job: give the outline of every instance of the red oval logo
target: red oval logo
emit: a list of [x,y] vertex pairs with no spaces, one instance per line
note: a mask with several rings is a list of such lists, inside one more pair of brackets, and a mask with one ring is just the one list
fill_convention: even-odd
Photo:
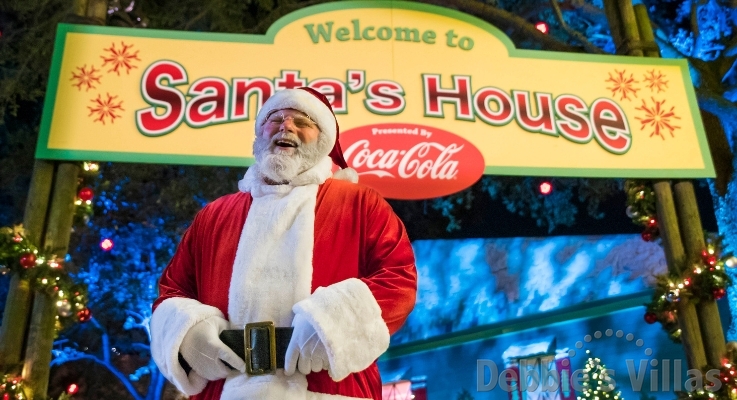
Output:
[[477,148],[468,141],[452,133],[433,127],[403,123],[385,123],[354,128],[340,134],[340,144],[348,165],[357,171],[360,183],[373,188],[386,198],[412,200],[432,198],[448,195],[462,190],[474,184],[482,175],[485,167],[483,157]]

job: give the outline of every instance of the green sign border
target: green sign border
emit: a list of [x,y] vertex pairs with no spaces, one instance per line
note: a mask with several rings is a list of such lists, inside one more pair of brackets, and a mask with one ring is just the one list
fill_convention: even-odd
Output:
[[90,160],[124,162],[233,166],[250,166],[255,160],[251,157],[229,157],[110,152],[55,149],[47,147],[54,110],[57,88],[59,84],[61,65],[67,34],[72,33],[189,40],[246,43],[273,44],[275,35],[283,27],[298,19],[317,14],[337,10],[371,8],[388,8],[427,12],[459,20],[476,26],[494,36],[504,44],[512,58],[521,58],[638,65],[642,64],[680,67],[691,113],[697,132],[699,145],[705,167],[701,169],[672,169],[666,170],[650,169],[522,167],[486,166],[483,174],[535,176],[671,178],[693,178],[716,177],[686,60],[636,57],[612,55],[598,55],[517,49],[508,37],[497,28],[471,15],[437,6],[401,1],[345,1],[312,6],[295,11],[277,20],[264,35],[190,32],[64,24],[58,26],[35,158],[44,159],[75,160]]

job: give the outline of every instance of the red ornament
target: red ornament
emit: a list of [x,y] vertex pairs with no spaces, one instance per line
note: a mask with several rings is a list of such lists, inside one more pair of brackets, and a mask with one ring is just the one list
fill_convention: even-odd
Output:
[[653,237],[652,233],[649,231],[645,231],[643,232],[642,232],[641,236],[644,241],[648,242],[652,241]]
[[709,255],[705,260],[706,263],[711,266],[715,266],[717,262],[717,257],[714,255]]
[[657,315],[653,312],[646,312],[644,316],[644,319],[646,323],[651,324],[656,323],[658,319]]
[[549,27],[547,23],[542,21],[535,23],[535,28],[539,31],[544,34],[548,34],[549,30]]
[[81,189],[78,193],[78,198],[83,201],[90,201],[94,198],[94,194],[93,190],[87,187]]
[[550,194],[552,191],[553,187],[551,183],[547,181],[543,181],[539,186],[539,190],[541,194],[546,195]]
[[77,313],[77,316],[80,322],[86,322],[90,320],[92,315],[91,316],[91,311],[87,308],[85,308]]
[[717,288],[712,291],[713,296],[715,300],[719,300],[725,296],[726,294],[726,290],[723,288]]
[[657,225],[657,220],[654,218],[650,218],[648,221],[648,226],[651,227],[656,227]]
[[3,400],[10,400],[9,394],[8,393],[4,393],[3,396]]
[[31,253],[24,253],[20,256],[19,260],[20,264],[25,268],[30,268],[34,266],[36,261],[36,257],[35,254]]
[[100,248],[104,251],[109,251],[114,247],[114,243],[111,239],[107,238],[104,238],[100,243]]
[[77,385],[73,383],[68,386],[67,391],[68,394],[73,395],[77,393],[79,389],[78,385]]
[[671,323],[676,322],[676,317],[674,313],[670,311],[669,311],[664,314],[665,316],[665,320],[667,323]]

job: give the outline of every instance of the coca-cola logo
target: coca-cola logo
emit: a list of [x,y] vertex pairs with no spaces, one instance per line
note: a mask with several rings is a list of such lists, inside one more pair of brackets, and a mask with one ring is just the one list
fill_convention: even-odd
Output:
[[358,172],[359,183],[374,188],[386,198],[415,200],[439,197],[460,191],[470,186],[480,178],[484,171],[485,163],[479,150],[466,140],[452,133],[433,127],[403,123],[391,123],[362,126],[340,133],[340,142],[347,164]]

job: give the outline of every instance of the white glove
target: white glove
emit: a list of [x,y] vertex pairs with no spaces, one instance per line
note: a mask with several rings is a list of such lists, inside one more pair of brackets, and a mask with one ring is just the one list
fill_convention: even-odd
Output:
[[293,332],[291,339],[286,352],[285,361],[285,375],[290,376],[294,373],[296,368],[301,373],[306,375],[311,372],[317,372],[325,369],[329,369],[329,361],[326,348],[315,329],[303,315],[297,314],[292,322]]
[[228,328],[228,322],[220,316],[212,316],[201,321],[190,328],[184,337],[179,351],[195,372],[202,377],[208,380],[217,380],[226,378],[231,371],[223,362],[242,372],[245,372],[245,362],[231,349],[220,340],[219,333]]

